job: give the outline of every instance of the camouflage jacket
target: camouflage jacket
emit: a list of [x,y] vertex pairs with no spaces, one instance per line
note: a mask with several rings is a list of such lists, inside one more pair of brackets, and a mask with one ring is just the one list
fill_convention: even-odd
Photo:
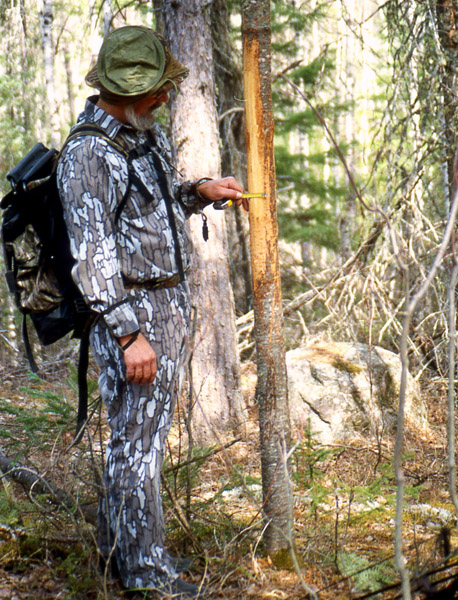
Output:
[[[72,275],[88,304],[94,310],[101,313],[116,337],[137,331],[139,324],[125,288],[126,281],[139,284],[153,280],[166,280],[177,276],[178,269],[173,238],[165,203],[158,185],[158,177],[150,153],[132,161],[135,172],[153,195],[149,200],[133,185],[117,221],[115,217],[116,211],[126,192],[128,181],[127,160],[101,137],[86,135],[72,140],[65,148],[59,161],[57,174],[59,190],[70,237],[72,254],[76,261]],[[202,205],[191,192],[191,182],[179,182],[171,165],[171,152],[169,144],[161,129],[155,125],[152,130],[171,194],[174,199],[173,206],[184,270],[190,267],[192,249],[186,218],[202,209]],[[145,134],[121,123],[96,105],[95,98],[88,98],[84,112],[79,116],[78,124],[90,122],[102,127],[109,138],[120,142],[129,150],[138,146],[146,140]]]

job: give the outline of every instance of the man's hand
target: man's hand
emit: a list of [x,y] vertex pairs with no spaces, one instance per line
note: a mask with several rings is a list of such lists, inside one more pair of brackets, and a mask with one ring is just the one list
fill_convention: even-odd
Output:
[[227,198],[234,200],[239,207],[242,203],[245,210],[248,210],[248,203],[247,199],[242,199],[242,193],[244,192],[244,188],[238,183],[234,177],[227,177],[222,179],[206,181],[199,185],[198,190],[201,195],[207,200],[214,202]]
[[[133,383],[144,385],[149,385],[153,383],[157,372],[157,367],[156,354],[151,346],[144,336],[140,333],[137,338],[124,352],[124,359],[126,367],[126,374],[127,380]],[[133,336],[130,334],[119,338],[119,342],[121,346],[125,345]]]

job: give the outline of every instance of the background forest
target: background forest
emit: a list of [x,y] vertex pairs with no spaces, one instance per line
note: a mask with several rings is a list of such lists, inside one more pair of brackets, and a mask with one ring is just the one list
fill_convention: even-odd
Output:
[[[255,383],[256,364],[247,218],[233,209],[209,217],[211,244],[202,243],[200,216],[191,224],[198,257],[192,288],[195,296],[195,354],[170,440],[163,482],[170,544],[176,551],[194,555],[199,575],[216,598],[318,598],[425,597],[437,579],[429,572],[439,567],[454,575],[457,503],[454,488],[454,405],[455,291],[458,271],[453,231],[454,195],[457,112],[456,80],[458,3],[453,0],[331,0],[271,0],[272,81],[280,254],[286,350],[335,344],[379,346],[400,356],[425,404],[427,430],[383,432],[326,444],[312,429],[293,427],[291,459],[294,505],[294,553],[278,561],[265,553]],[[37,141],[59,148],[91,92],[83,82],[105,33],[124,24],[145,24],[171,34],[171,11],[180,6],[189,9],[189,21],[202,24],[190,31],[176,19],[175,35],[196,36],[208,51],[196,69],[208,95],[200,97],[190,78],[186,106],[177,98],[157,116],[174,141],[178,166],[189,178],[232,173],[246,183],[241,14],[240,1],[92,0],[0,0],[0,192],[8,192],[7,174]],[[33,342],[40,374],[30,374],[21,337],[21,319],[2,278],[0,282],[0,469],[9,475],[0,480],[0,598],[122,598],[117,582],[99,574],[94,537],[94,511],[107,433],[97,392],[95,367],[91,365],[91,423],[86,439],[72,447],[76,410],[76,342],[70,339],[46,349]],[[203,142],[191,127],[205,115],[215,132]],[[178,143],[184,130],[194,145],[189,150]],[[410,572],[402,571],[404,551]],[[447,404],[449,445],[447,458]]]

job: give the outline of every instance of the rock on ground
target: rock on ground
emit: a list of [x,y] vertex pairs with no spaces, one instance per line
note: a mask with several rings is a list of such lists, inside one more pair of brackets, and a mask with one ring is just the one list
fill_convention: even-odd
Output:
[[[293,431],[303,434],[308,426],[321,443],[345,442],[351,439],[394,433],[396,427],[401,375],[401,362],[399,356],[381,347],[355,343],[319,342],[287,352],[286,357],[288,376],[290,412]],[[422,400],[418,386],[409,373],[406,397],[406,426],[427,431],[426,406]]]

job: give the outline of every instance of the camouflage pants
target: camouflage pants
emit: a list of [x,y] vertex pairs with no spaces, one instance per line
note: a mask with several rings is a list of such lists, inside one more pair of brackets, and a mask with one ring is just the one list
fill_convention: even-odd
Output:
[[99,507],[99,548],[105,558],[115,556],[123,583],[126,588],[153,587],[166,579],[174,579],[177,575],[164,548],[164,523],[160,487],[160,476],[166,438],[170,428],[180,386],[184,375],[189,317],[189,302],[186,287],[181,284],[176,287],[151,290],[134,290],[130,292],[142,331],[156,352],[158,367],[156,378],[152,386],[132,384],[126,381],[122,351],[102,319],[96,322],[91,333],[91,346],[100,369],[99,384],[101,394],[107,408],[111,437],[107,450],[104,477],[104,488]]

